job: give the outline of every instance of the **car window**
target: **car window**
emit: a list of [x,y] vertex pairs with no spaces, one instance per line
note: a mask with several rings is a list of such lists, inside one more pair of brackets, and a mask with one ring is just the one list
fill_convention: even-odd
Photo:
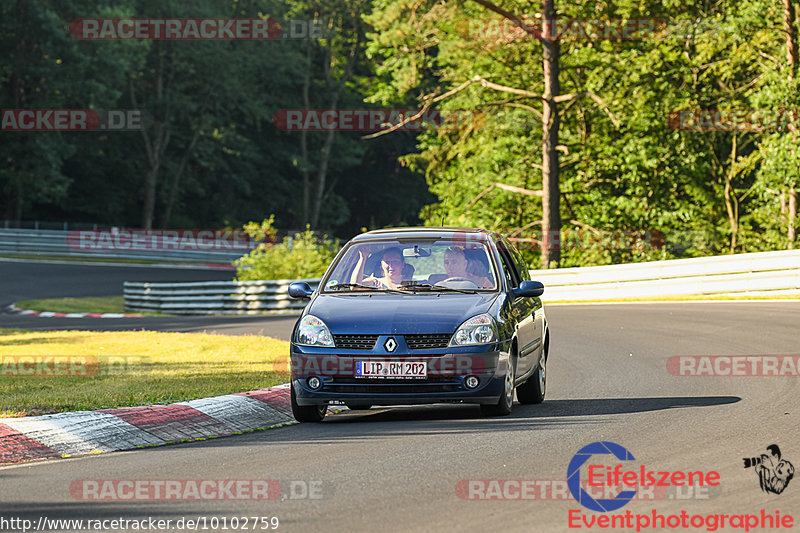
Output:
[[516,268],[507,251],[502,246],[499,250],[504,273],[509,287],[512,288],[517,288],[519,285],[519,277],[516,271]]
[[528,267],[524,260],[523,256],[516,247],[512,244],[506,241],[506,249],[509,251],[514,262],[521,281],[529,280],[531,279]]

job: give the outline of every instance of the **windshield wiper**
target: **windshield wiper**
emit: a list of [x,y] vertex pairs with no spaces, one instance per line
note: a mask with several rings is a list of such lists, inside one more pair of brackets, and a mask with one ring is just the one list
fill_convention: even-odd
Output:
[[447,287],[428,283],[408,282],[410,283],[405,283],[401,286],[414,290],[420,290],[434,292],[455,292],[467,294],[476,294],[476,289],[462,289]]
[[407,291],[397,289],[393,289],[384,287],[378,287],[356,283],[347,283],[343,284],[339,284],[328,287],[327,290],[336,291],[343,289],[367,289],[371,291],[380,292],[388,292],[400,294],[406,294]]
[[377,287],[355,283],[344,283],[342,284],[338,284],[327,287],[327,290],[352,289],[355,288],[376,289]]

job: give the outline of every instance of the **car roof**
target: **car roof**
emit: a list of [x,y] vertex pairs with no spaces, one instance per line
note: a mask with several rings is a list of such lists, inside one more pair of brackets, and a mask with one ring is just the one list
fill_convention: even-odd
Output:
[[398,238],[423,238],[440,237],[446,239],[451,239],[455,237],[481,242],[485,241],[490,237],[498,238],[495,232],[483,229],[463,227],[404,227],[402,228],[389,228],[370,231],[356,236],[352,240],[357,241],[377,239]]

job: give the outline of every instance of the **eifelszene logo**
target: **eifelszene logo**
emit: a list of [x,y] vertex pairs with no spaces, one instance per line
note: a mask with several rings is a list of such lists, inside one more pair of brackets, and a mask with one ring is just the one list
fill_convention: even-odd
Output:
[[[690,470],[653,471],[643,464],[636,464],[633,454],[618,444],[606,441],[592,443],[580,449],[568,464],[567,485],[572,496],[581,506],[594,512],[587,512],[583,509],[569,509],[567,525],[569,529],[619,529],[639,532],[651,530],[745,531],[793,528],[794,517],[779,510],[751,512],[698,514],[685,509],[663,513],[654,508],[640,513],[629,509],[613,513],[633,500],[639,491],[656,487],[719,487],[720,475],[718,471]],[[777,445],[759,458],[745,459],[745,467],[756,466],[762,479],[762,488],[784,488],[793,470],[789,464],[781,460]],[[603,498],[596,499],[598,492]],[[585,475],[585,481],[580,478]]]
[[[606,512],[616,510],[627,504],[636,494],[636,490],[621,491],[612,499],[595,499],[581,487],[581,468],[594,454],[612,454],[621,461],[631,461],[635,460],[634,456],[625,448],[615,443],[609,442],[594,442],[584,447],[578,451],[569,463],[567,474],[567,481],[570,492],[577,502],[593,511]],[[589,484],[593,486],[591,467],[589,466]]]
[[776,443],[766,447],[768,453],[757,457],[743,458],[744,468],[753,468],[759,478],[760,487],[764,492],[776,494],[781,494],[788,485],[794,474],[794,468],[792,464],[782,458],[780,448]]
[[[611,466],[599,464],[597,460],[589,461],[596,455],[611,455],[622,462],[635,461],[633,454],[621,445],[606,441],[592,443],[582,448],[577,452],[568,465],[567,478],[568,487],[574,499],[583,506],[591,510],[605,513],[619,509],[629,503],[637,495],[637,488],[648,487],[719,486],[720,474],[715,471],[652,471],[644,465],[625,470],[622,464]],[[581,467],[586,464],[587,486],[605,488],[604,494],[620,489],[613,498],[596,499],[582,487]]]

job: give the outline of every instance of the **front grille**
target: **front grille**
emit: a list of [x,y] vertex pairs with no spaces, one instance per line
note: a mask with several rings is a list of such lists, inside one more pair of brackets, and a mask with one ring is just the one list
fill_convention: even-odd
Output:
[[411,385],[389,385],[385,386],[369,385],[361,386],[337,386],[334,388],[325,388],[333,392],[345,393],[382,394],[404,393],[415,394],[420,394],[442,392],[457,392],[459,389],[457,385],[440,385],[433,387],[429,386]]
[[414,393],[421,394],[435,392],[454,392],[461,390],[459,382],[454,382],[453,378],[429,378],[422,380],[386,380],[364,379],[331,382],[325,383],[324,390],[336,393],[362,393],[373,394],[396,393]]
[[333,335],[336,348],[344,349],[363,350],[372,350],[377,342],[378,335],[365,335],[355,334],[353,335]]
[[417,334],[405,335],[405,340],[410,350],[430,349],[443,348],[448,347],[452,334],[446,333],[444,334]]

